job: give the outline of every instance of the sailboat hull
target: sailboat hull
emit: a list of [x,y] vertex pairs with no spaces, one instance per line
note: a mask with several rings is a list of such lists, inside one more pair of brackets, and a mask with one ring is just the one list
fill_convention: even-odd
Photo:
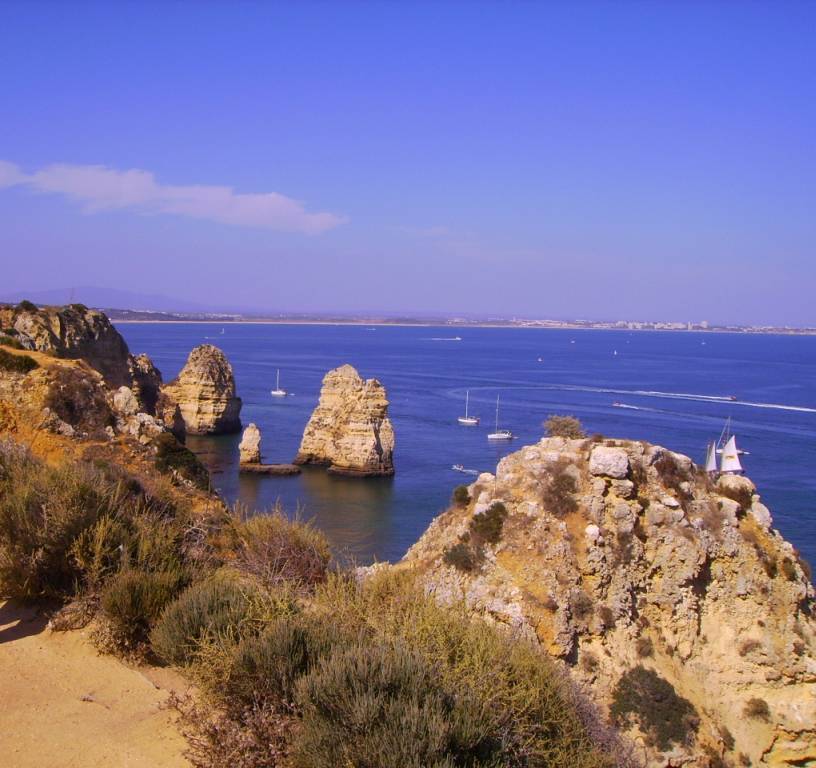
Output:
[[511,432],[504,430],[500,430],[500,431],[488,434],[487,437],[488,440],[510,440],[514,438]]
[[458,417],[458,423],[462,425],[469,426],[477,426],[480,422],[479,418],[475,417]]

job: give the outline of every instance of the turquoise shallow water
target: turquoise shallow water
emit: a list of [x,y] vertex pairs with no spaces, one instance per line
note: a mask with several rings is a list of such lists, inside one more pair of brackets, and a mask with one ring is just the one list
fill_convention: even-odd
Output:
[[[541,438],[541,422],[551,413],[572,413],[582,419],[588,431],[659,443],[703,461],[707,441],[717,438],[728,415],[741,447],[750,452],[743,463],[773,513],[775,526],[812,562],[816,562],[816,472],[816,337],[740,335],[703,333],[440,328],[229,324],[221,335],[221,324],[119,324],[133,353],[147,352],[168,380],[178,373],[192,347],[208,341],[222,348],[234,366],[245,422],[255,421],[262,431],[264,461],[284,463],[293,459],[326,371],[348,361],[365,377],[378,377],[387,388],[396,436],[396,476],[391,479],[337,479],[316,468],[296,477],[238,476],[238,436],[189,439],[189,444],[211,468],[215,484],[227,499],[262,511],[280,499],[291,513],[298,509],[325,531],[337,550],[361,562],[399,558],[444,507],[454,486],[470,479],[450,469],[454,463],[490,472],[502,456]],[[492,427],[497,393],[501,395],[501,422],[518,436],[511,444],[490,444],[485,437]],[[464,410],[465,389],[470,389],[471,412],[483,417],[479,428],[460,427],[455,420]],[[281,383],[293,396],[272,398],[276,368],[281,368]],[[628,410],[612,406],[615,401],[636,407]],[[458,335],[462,341],[438,340]]]

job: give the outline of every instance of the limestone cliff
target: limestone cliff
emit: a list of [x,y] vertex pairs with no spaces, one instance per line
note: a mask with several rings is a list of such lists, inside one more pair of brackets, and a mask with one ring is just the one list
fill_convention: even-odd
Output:
[[[802,766],[816,763],[816,630],[814,589],[795,550],[771,526],[771,516],[749,479],[727,475],[714,483],[686,457],[644,442],[546,439],[503,458],[494,475],[482,474],[469,488],[469,495],[435,520],[399,566],[419,568],[428,589],[444,602],[463,601],[471,611],[527,634],[567,665],[637,742],[650,766]],[[672,702],[667,720],[675,730],[668,730],[660,708],[667,696]]]
[[110,387],[130,386],[132,382],[130,366],[131,357],[126,343],[104,313],[76,304],[63,307],[46,307],[38,308],[24,302],[16,307],[0,306],[0,326],[4,333],[10,333],[27,349],[69,359],[83,359],[92,367],[101,373]]
[[387,414],[388,404],[385,389],[376,379],[363,380],[352,366],[344,365],[327,373],[323,380],[319,401],[305,429],[301,444],[294,464],[328,464],[330,472],[358,476],[393,475],[394,432]]
[[236,386],[232,368],[223,352],[213,345],[205,344],[193,349],[177,379],[162,388],[162,394],[178,405],[187,432],[191,434],[220,434],[240,431],[240,419],[241,399],[236,396]]

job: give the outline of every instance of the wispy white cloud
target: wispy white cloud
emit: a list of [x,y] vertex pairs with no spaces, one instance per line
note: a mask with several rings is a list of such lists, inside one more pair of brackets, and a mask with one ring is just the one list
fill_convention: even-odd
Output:
[[232,225],[313,234],[324,232],[346,222],[347,217],[327,212],[308,212],[301,202],[275,192],[259,193],[240,193],[227,186],[191,185],[184,186],[160,184],[151,172],[134,169],[122,171],[101,166],[58,164],[48,166],[29,174],[24,173],[14,164],[0,160],[0,187],[23,186],[36,192],[58,194],[83,205],[83,209],[89,213],[111,210],[131,209],[148,214],[168,214],[215,221]]

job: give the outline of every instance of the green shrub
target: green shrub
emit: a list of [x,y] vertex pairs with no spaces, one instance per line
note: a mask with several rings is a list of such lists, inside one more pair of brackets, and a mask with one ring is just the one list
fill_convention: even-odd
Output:
[[445,564],[464,572],[471,572],[475,570],[479,561],[477,556],[470,545],[468,541],[459,541],[458,543],[445,550],[443,554],[443,560]]
[[785,577],[788,581],[795,582],[798,577],[795,566],[792,559],[788,557],[784,557],[782,560],[781,568]]
[[455,487],[452,498],[454,504],[459,507],[464,507],[468,505],[470,501],[470,497],[467,485],[459,485]]
[[565,462],[559,462],[552,470],[545,487],[542,500],[546,509],[555,516],[561,518],[576,511],[579,507],[573,495],[577,490],[577,485],[574,477],[568,470],[569,465]]
[[38,308],[35,304],[30,301],[26,300],[21,300],[14,309],[18,312],[37,312]]
[[594,605],[591,597],[584,591],[578,589],[573,596],[571,602],[572,613],[579,621],[586,621],[591,617],[594,611]]
[[153,442],[156,452],[155,466],[160,472],[169,474],[176,473],[202,490],[208,489],[210,480],[208,471],[193,452],[180,443],[172,433],[166,432],[158,435]]
[[335,768],[340,765],[409,767],[469,765],[474,766],[494,764],[500,745],[484,734],[477,707],[463,696],[457,700],[440,688],[438,672],[419,655],[401,644],[373,646],[360,644],[320,660],[314,671],[297,684],[296,699],[304,717],[293,744],[294,765],[306,768]]
[[635,718],[649,744],[663,751],[669,750],[673,744],[689,743],[699,724],[699,719],[693,706],[689,701],[679,696],[669,682],[662,678],[654,671],[639,665],[622,674],[614,690],[610,714],[617,724],[622,725]]
[[[463,606],[440,607],[417,583],[412,573],[387,571],[371,577],[362,585],[341,576],[331,576],[315,593],[315,608],[345,627],[361,632],[371,643],[384,642],[402,644],[418,654],[435,671],[441,690],[475,703],[481,715],[479,730],[490,740],[497,739],[503,744],[495,765],[518,767],[526,766],[592,768],[629,766],[615,735],[605,729],[590,707],[579,704],[580,699],[541,648],[468,616]],[[469,765],[465,760],[442,765]]]
[[550,415],[543,424],[547,437],[561,437],[569,439],[578,439],[585,438],[586,435],[580,420],[573,416],[569,415]]
[[494,502],[488,509],[479,514],[475,514],[472,519],[469,526],[472,538],[477,545],[481,542],[492,543],[496,543],[500,540],[504,522],[508,513],[504,504],[500,502]]
[[324,535],[309,524],[298,521],[290,521],[279,508],[272,513],[258,515],[234,527],[229,543],[233,566],[241,571],[255,576],[268,586],[276,586],[284,582],[308,589],[325,580],[330,558],[329,545]]
[[18,355],[10,353],[0,348],[0,368],[13,373],[17,373],[26,374],[40,366],[32,357],[26,355]]
[[71,555],[75,542],[102,517],[114,515],[124,500],[118,486],[111,487],[96,473],[83,465],[68,465],[58,468],[49,467],[24,455],[3,450],[0,454],[0,578],[0,586],[6,596],[27,599],[43,597],[62,598],[71,596],[84,576],[81,566]]
[[208,641],[223,639],[238,642],[252,611],[250,587],[234,579],[223,577],[214,577],[205,581],[193,584],[174,602],[167,607],[153,629],[150,636],[152,645],[156,653],[167,662],[176,665],[185,665],[192,662],[201,644]]
[[8,346],[12,348],[20,350],[24,349],[23,344],[16,338],[12,335],[2,333],[0,336],[0,345]]
[[748,718],[763,720],[766,722],[770,720],[770,710],[766,701],[760,698],[754,697],[747,701],[743,709],[743,715]]
[[131,650],[147,641],[149,631],[164,609],[185,585],[188,577],[181,571],[165,571],[149,572],[137,570],[124,570],[113,578],[102,591],[101,606],[104,614],[110,622],[114,646],[121,651]]
[[296,682],[313,668],[318,661],[344,642],[347,632],[328,617],[318,618],[302,614],[283,615],[272,620],[260,635],[247,637],[241,641],[235,650],[230,665],[228,678],[224,687],[224,694],[227,699],[245,706],[254,702],[267,701],[279,706],[290,706],[293,701]]

